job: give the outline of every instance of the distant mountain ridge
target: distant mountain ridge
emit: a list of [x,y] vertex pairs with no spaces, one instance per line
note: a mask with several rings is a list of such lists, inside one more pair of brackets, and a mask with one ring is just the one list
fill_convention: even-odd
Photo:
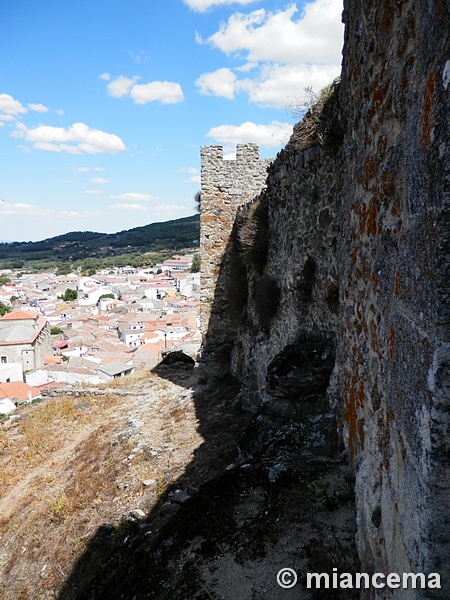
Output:
[[156,251],[164,249],[173,250],[192,247],[199,244],[200,230],[199,213],[191,216],[170,221],[154,223],[110,234],[87,231],[76,231],[35,242],[22,242],[0,243],[0,260],[11,259],[36,260],[54,259],[63,260],[74,260],[86,258],[93,255],[98,257],[137,252]]

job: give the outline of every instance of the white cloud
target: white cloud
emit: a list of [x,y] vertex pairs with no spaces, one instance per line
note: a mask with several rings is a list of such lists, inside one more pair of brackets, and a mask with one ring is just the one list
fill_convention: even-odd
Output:
[[201,182],[201,176],[199,175],[195,175],[186,180],[184,180],[184,183],[191,183],[200,184]]
[[91,178],[90,180],[93,184],[102,185],[109,183],[109,180],[104,178],[98,177],[93,177],[95,178]]
[[7,94],[0,94],[0,112],[4,115],[9,115],[13,118],[17,118],[20,114],[26,114],[28,111],[20,102],[14,99],[11,95]]
[[104,172],[105,170],[104,168],[94,167],[80,167],[76,168],[72,168],[71,170],[77,172],[85,173],[94,172]]
[[36,141],[33,145],[33,149],[57,153],[61,152],[65,152],[69,154],[82,154],[82,152],[75,146],[68,144],[57,144],[49,142],[43,142]]
[[243,53],[248,61],[255,62],[266,61],[287,64],[313,63],[326,64],[340,64],[341,56],[343,28],[341,22],[342,2],[338,0],[317,0],[306,5],[298,20],[292,19],[297,12],[296,4],[290,5],[285,11],[271,12],[261,9],[248,14],[236,13],[230,17],[227,23],[222,23],[219,31],[207,38],[205,42],[227,54]]
[[228,147],[240,143],[255,143],[261,146],[273,148],[283,145],[288,141],[292,133],[292,124],[275,121],[267,125],[261,125],[250,122],[246,122],[238,126],[230,125],[223,125],[210,129],[207,136]]
[[50,110],[42,104],[29,103],[26,107],[20,102],[8,94],[0,94],[0,122],[9,122],[17,120],[23,115],[27,114],[30,110],[36,112],[45,113]]
[[129,54],[132,60],[137,64],[146,64],[150,62],[151,58],[145,51],[146,50],[142,50],[138,53],[136,53],[131,50],[130,49]]
[[256,62],[248,62],[243,65],[239,67],[236,68],[236,71],[241,72],[248,72],[258,67],[258,63]]
[[132,78],[128,78],[123,76],[120,76],[110,82],[107,86],[108,93],[112,96],[118,98],[123,97],[129,95],[132,88],[140,78],[136,76]]
[[294,104],[302,98],[306,87],[310,87],[315,90],[318,91],[332,81],[336,76],[336,71],[334,67],[330,66],[306,65],[293,66],[289,65],[272,65],[263,67],[259,80],[248,87],[249,98],[250,102],[261,105],[277,108],[285,108],[288,100],[290,100],[290,104]]
[[222,68],[210,73],[203,73],[195,82],[197,87],[199,88],[202,95],[212,95],[222,97],[229,99],[234,99],[237,79],[236,75],[228,68]]
[[183,167],[178,170],[179,173],[187,173],[191,176],[188,179],[184,180],[184,183],[193,183],[197,184],[201,183],[201,176],[200,176],[198,168],[194,167]]
[[49,109],[45,106],[41,104],[28,104],[27,106],[30,110],[41,113],[45,113],[49,111]]
[[247,5],[255,2],[259,0],[184,0],[184,3],[192,9],[198,12],[203,12],[207,10],[213,6],[237,4],[242,5]]
[[97,209],[92,211],[59,211],[57,214],[57,218],[65,218],[63,219],[70,218],[90,218],[99,216],[105,213]]
[[103,80],[108,81],[112,78],[111,77],[109,73],[104,73],[98,76],[98,77]]
[[150,194],[145,194],[133,192],[124,193],[119,195],[111,195],[110,198],[113,199],[123,201],[131,201],[135,202],[150,201],[156,200],[159,198]]
[[[243,58],[246,62],[234,72],[226,68],[210,73],[203,73],[196,82],[201,94],[218,96],[233,99],[238,92],[246,92],[251,103],[278,108],[286,107],[289,97],[297,97],[309,86],[318,91],[340,74],[343,28],[341,22],[342,0],[316,0],[305,5],[300,14],[295,3],[284,10],[269,12],[264,9],[253,11],[248,14],[236,13],[221,25],[219,30],[204,41],[197,33],[197,42],[208,44],[230,56]],[[240,79],[236,76],[239,72],[249,74],[246,78]]]
[[4,127],[5,123],[14,121],[19,118],[24,114],[28,113],[28,109],[21,104],[18,100],[14,99],[11,95],[7,94],[0,94],[0,127]]
[[116,209],[133,211],[142,210],[146,210],[148,209],[144,206],[137,204],[122,204],[120,203],[115,205],[111,205],[110,208],[116,208]]
[[76,123],[67,128],[40,125],[34,128],[27,128],[23,123],[17,123],[16,130],[12,133],[13,137],[21,138],[32,143],[34,149],[75,154],[95,154],[106,153],[113,154],[127,149],[121,138],[113,134],[107,133],[100,130],[93,129],[82,123]]
[[183,167],[179,169],[178,168],[177,172],[182,173],[186,172],[192,175],[195,175],[199,173],[199,169],[195,167]]
[[184,97],[181,86],[177,83],[164,81],[165,82],[156,81],[146,84],[136,84],[131,89],[130,95],[137,104],[145,104],[156,101],[160,101],[164,104],[175,104],[183,101]]
[[155,81],[144,84],[138,84],[139,76],[135,76],[132,78],[121,76],[109,82],[107,88],[110,95],[117,98],[126,96],[130,96],[136,104],[146,104],[152,102],[158,101],[164,104],[174,104],[184,101],[184,96],[180,84],[174,82],[162,81]]
[[5,217],[17,216],[24,217],[43,218],[45,219],[54,214],[54,211],[49,209],[25,203],[12,204],[2,200],[0,203],[0,218]]
[[23,203],[10,203],[0,199],[0,220],[14,218],[22,219],[24,224],[29,223],[34,223],[37,219],[47,223],[51,220],[59,219],[86,218],[91,218],[102,214],[100,210],[88,211],[56,211],[47,207]]

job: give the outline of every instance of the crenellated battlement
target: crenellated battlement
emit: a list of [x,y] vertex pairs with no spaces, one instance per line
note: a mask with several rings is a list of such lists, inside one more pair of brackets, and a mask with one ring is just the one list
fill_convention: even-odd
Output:
[[258,145],[253,143],[248,143],[244,144],[237,144],[236,149],[236,159],[224,159],[223,150],[223,146],[218,145],[206,146],[202,147],[201,150],[202,166],[204,160],[218,161],[229,160],[232,162],[248,162],[263,161],[271,163],[272,159],[260,159]]

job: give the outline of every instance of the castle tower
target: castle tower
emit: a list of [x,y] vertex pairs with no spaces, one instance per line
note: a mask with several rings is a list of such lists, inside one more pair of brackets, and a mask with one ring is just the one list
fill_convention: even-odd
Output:
[[[227,272],[223,259],[239,206],[250,201],[261,192],[265,186],[268,168],[273,159],[260,159],[258,146],[254,144],[237,144],[236,160],[224,160],[222,146],[206,146],[201,148],[201,190],[200,235],[202,267],[201,284],[202,291],[201,316],[202,333],[204,337],[208,331],[209,341],[220,343],[225,340],[228,328],[225,302],[221,302],[221,289],[225,289],[228,276],[233,274]],[[213,330],[211,317],[213,312],[215,317]]]

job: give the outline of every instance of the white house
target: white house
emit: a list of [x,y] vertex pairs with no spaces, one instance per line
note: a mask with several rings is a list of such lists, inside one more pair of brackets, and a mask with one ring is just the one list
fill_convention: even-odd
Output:
[[146,331],[146,327],[144,323],[140,322],[130,323],[127,327],[120,326],[119,331],[119,339],[129,347],[133,347],[141,345],[141,339],[144,335]]
[[94,287],[92,288],[87,288],[84,292],[83,296],[79,298],[79,306],[91,306],[96,305],[100,298],[102,296],[106,294],[112,293],[109,287]]
[[111,381],[118,377],[123,377],[134,373],[134,366],[131,364],[127,364],[123,362],[118,361],[118,362],[111,363],[98,367],[97,370],[99,377],[105,381]]
[[17,409],[15,405],[10,399],[6,397],[2,398],[0,396],[0,415],[5,415],[10,413]]
[[6,383],[14,381],[23,381],[23,372],[22,363],[16,362],[7,362],[5,363],[0,363],[0,383]]
[[44,356],[51,353],[51,337],[49,324],[46,318],[35,312],[20,311],[16,312],[6,313],[0,320],[0,364],[21,362],[24,371],[28,371],[44,365]]

